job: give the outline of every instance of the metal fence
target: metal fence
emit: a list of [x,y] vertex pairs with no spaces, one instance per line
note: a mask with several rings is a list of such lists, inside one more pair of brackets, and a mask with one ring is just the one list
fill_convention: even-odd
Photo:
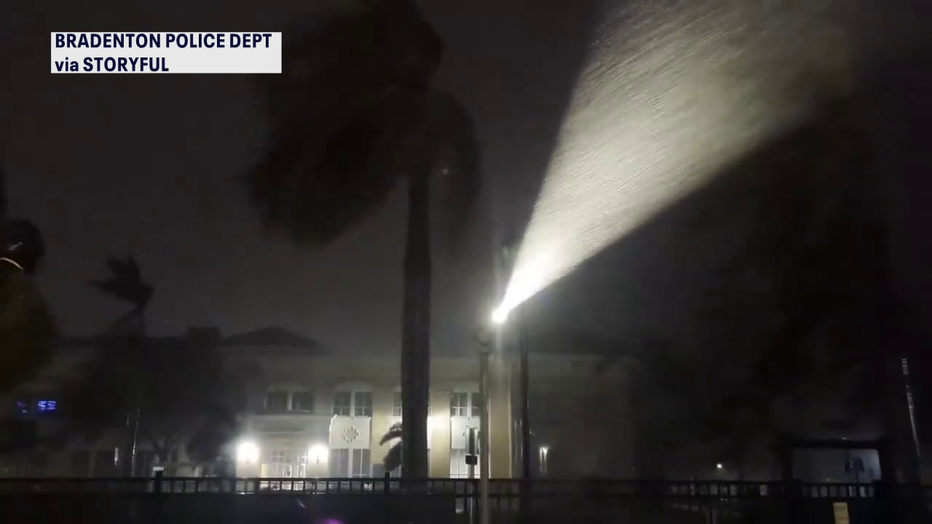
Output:
[[[291,522],[346,524],[420,522],[470,524],[477,522],[478,480],[465,479],[279,479],[161,478],[97,478],[0,479],[0,514],[5,522],[93,522],[214,523]],[[929,524],[932,520],[932,486],[869,484],[815,484],[768,482],[689,482],[610,480],[518,480],[494,479],[490,481],[490,507],[494,523],[621,522],[636,524],[833,524],[846,516],[850,524]]]

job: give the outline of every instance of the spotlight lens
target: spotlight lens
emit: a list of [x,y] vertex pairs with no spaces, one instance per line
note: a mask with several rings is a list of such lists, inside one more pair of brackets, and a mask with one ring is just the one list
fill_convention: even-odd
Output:
[[507,319],[508,315],[508,311],[503,307],[499,307],[493,311],[492,316],[492,321],[496,324],[503,324]]

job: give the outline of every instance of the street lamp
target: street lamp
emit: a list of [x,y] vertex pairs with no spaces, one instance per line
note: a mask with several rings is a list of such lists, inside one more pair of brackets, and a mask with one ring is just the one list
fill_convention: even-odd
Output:
[[237,446],[236,455],[238,461],[247,464],[258,462],[260,452],[258,447],[253,441],[243,441]]

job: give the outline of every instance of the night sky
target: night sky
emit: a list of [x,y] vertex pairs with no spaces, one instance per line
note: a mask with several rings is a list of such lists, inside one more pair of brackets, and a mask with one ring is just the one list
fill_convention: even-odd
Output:
[[[92,334],[127,308],[97,294],[85,281],[104,275],[106,254],[133,254],[156,289],[147,323],[153,333],[175,334],[192,325],[214,325],[230,333],[279,324],[340,351],[397,352],[400,334],[404,199],[399,193],[375,216],[325,251],[306,252],[263,232],[246,200],[242,175],[261,148],[265,127],[260,98],[247,76],[138,75],[52,75],[48,74],[49,31],[189,31],[279,30],[312,10],[306,2],[278,0],[265,3],[211,0],[149,4],[94,0],[79,3],[51,0],[14,8],[10,122],[4,138],[12,214],[32,217],[45,232],[49,253],[41,282],[65,335]],[[448,47],[438,83],[452,90],[474,112],[482,141],[486,188],[469,243],[457,257],[438,256],[435,274],[434,345],[437,352],[460,352],[470,347],[472,326],[491,309],[491,231],[526,220],[573,87],[598,36],[639,17],[663,31],[676,2],[654,3],[652,8],[606,10],[584,2],[516,0],[437,0],[421,3]],[[631,324],[615,321],[622,314],[661,329],[678,317],[662,311],[688,302],[696,276],[678,256],[682,249],[674,235],[637,244],[645,253],[619,270],[603,272],[537,310],[573,328],[586,329],[598,323],[613,329]],[[902,287],[923,302],[932,294],[928,236],[915,233],[931,216],[924,203],[929,183],[915,173],[929,173],[927,158],[902,162],[909,174],[891,177],[889,185],[898,275]],[[699,19],[740,11],[735,2],[708,2]],[[612,283],[625,287],[624,305],[594,293]],[[761,2],[753,17],[758,24],[769,19],[772,2]],[[888,26],[902,32],[904,27],[877,15],[879,34]],[[743,15],[721,16],[721,24],[739,25]],[[635,60],[626,65],[633,72],[646,65]],[[782,81],[797,72],[782,70],[776,73]],[[874,53],[856,45],[855,55]],[[746,74],[772,75],[751,69]]]

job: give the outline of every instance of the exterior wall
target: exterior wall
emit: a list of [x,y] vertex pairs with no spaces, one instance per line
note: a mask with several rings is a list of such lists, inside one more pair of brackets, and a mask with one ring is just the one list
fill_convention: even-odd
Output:
[[[248,412],[244,415],[246,438],[260,448],[260,463],[239,463],[236,470],[239,475],[273,476],[273,468],[266,466],[272,449],[303,450],[326,443],[328,462],[332,462],[337,448],[365,449],[369,451],[371,470],[378,474],[378,467],[393,443],[379,445],[379,440],[399,418],[393,414],[394,396],[400,390],[398,362],[395,358],[364,358],[354,359],[327,357],[267,357],[255,362],[261,369],[260,377],[249,386]],[[464,435],[467,427],[479,427],[479,421],[470,411],[466,417],[451,417],[451,392],[478,393],[478,359],[440,358],[432,362],[432,380],[430,397],[431,413],[428,425],[430,454],[429,472],[432,477],[449,477],[451,450],[464,448]],[[492,476],[511,477],[510,384],[505,373],[497,381],[491,397],[492,437],[491,443]],[[313,413],[264,413],[264,398],[269,391],[289,390],[289,388],[312,389],[314,393]],[[372,417],[332,415],[336,392],[350,390],[371,392]],[[328,476],[333,471],[309,457],[305,476]],[[351,443],[342,438],[344,430],[353,432],[355,439]]]
[[[393,400],[400,388],[398,358],[342,358],[288,351],[274,351],[267,347],[239,347],[229,350],[226,361],[231,368],[250,370],[241,422],[242,438],[237,444],[250,443],[258,446],[259,459],[236,462],[236,473],[241,476],[277,476],[274,459],[287,450],[290,460],[302,460],[290,473],[307,477],[331,476],[332,448],[343,447],[368,450],[370,465],[381,464],[392,443],[380,445],[379,440],[399,418],[393,414]],[[595,473],[621,477],[631,452],[627,445],[631,431],[621,375],[615,372],[593,373],[593,365],[599,358],[531,355],[531,417],[533,432],[531,456],[535,473],[539,470],[539,447],[547,446],[550,476],[572,476]],[[442,478],[451,475],[451,450],[464,449],[466,428],[481,425],[470,408],[465,417],[451,418],[451,392],[478,393],[478,357],[472,358],[435,358],[432,364],[429,434],[430,457],[429,470],[431,477]],[[64,476],[115,476],[120,469],[107,460],[122,443],[123,428],[116,428],[95,442],[70,442],[60,449],[50,450],[34,466],[22,456],[0,458],[0,476],[33,475]],[[509,478],[519,473],[514,445],[520,437],[512,426],[519,411],[511,406],[517,392],[517,367],[511,359],[495,356],[490,366],[490,441],[491,477]],[[48,371],[25,390],[32,392],[51,390],[54,377],[75,370],[82,361],[94,356],[91,350],[63,350]],[[311,392],[314,402],[309,411],[272,413],[264,406],[268,391],[287,392]],[[333,416],[336,391],[371,391],[371,416]],[[185,465],[186,457],[181,453],[172,459],[175,475],[197,474],[193,465]],[[353,427],[357,432],[352,443],[340,440],[343,431]],[[142,455],[150,451],[141,442],[138,449]],[[79,466],[82,456],[86,469]]]

